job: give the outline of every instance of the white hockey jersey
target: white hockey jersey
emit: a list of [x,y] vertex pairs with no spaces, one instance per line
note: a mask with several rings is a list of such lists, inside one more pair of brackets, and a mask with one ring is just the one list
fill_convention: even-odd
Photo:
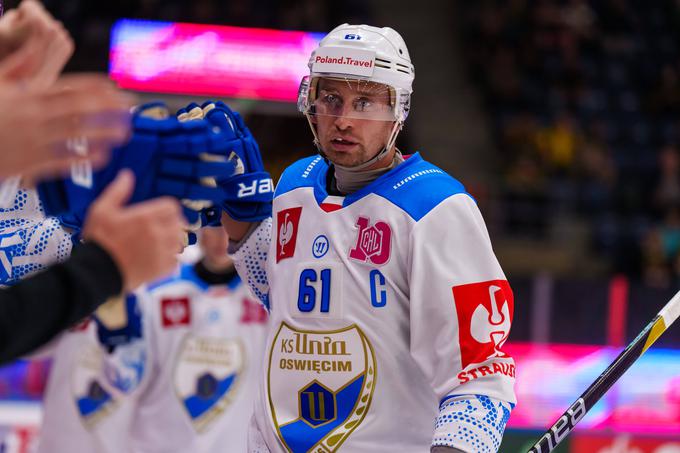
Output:
[[[147,292],[139,291],[143,322],[143,338],[117,347],[112,354],[105,353],[97,339],[95,323],[89,322],[62,334],[40,356],[52,355],[54,360],[44,401],[43,422],[40,435],[39,452],[59,453],[154,452],[243,452],[246,448],[247,426],[251,417],[256,381],[262,361],[267,316],[265,310],[248,295],[246,287],[236,278],[228,285],[209,285],[198,278],[190,266],[184,266],[178,277],[160,282]],[[68,257],[72,243],[70,235],[55,218],[45,218],[35,190],[18,190],[10,207],[0,209],[0,284],[11,284],[31,273]],[[132,423],[135,427],[132,439],[130,432]]]
[[15,283],[21,279],[54,263],[66,259],[70,254],[72,246],[72,240],[70,234],[64,229],[56,218],[46,218],[42,209],[39,198],[35,189],[18,189],[13,196],[13,201],[9,207],[0,208],[0,285],[6,285]]
[[250,438],[261,437],[271,452],[426,452],[433,445],[443,445],[476,452],[496,452],[514,402],[514,361],[501,350],[509,333],[513,310],[513,295],[494,254],[483,219],[473,199],[457,181],[416,154],[364,188],[345,197],[329,197],[326,190],[328,164],[319,156],[304,159],[287,168],[276,188],[272,223],[264,222],[234,255],[240,270],[256,292],[263,293],[262,272],[252,263],[257,260],[257,241],[268,233],[261,231],[273,223],[265,266],[270,291],[263,301],[269,305],[271,327],[255,413],[258,432]]
[[151,360],[148,383],[138,404],[132,435],[132,450],[136,453],[186,452],[197,453],[241,453],[246,451],[247,427],[252,414],[257,379],[260,373],[266,335],[267,314],[260,304],[255,301],[236,275],[228,284],[210,285],[198,277],[192,265],[183,265],[178,276],[149,287],[148,291],[139,293]]
[[118,347],[111,355],[103,350],[97,338],[95,322],[88,320],[57,337],[50,348],[53,361],[43,402],[43,420],[39,437],[38,453],[117,453],[130,451],[129,434],[135,410],[135,401],[144,378],[147,359],[145,346],[140,339]]
[[[144,364],[144,347],[138,342],[121,347],[112,355],[104,353],[99,346],[94,323],[85,322],[62,334],[36,353],[34,357],[53,357],[53,362],[43,402],[43,422],[41,427],[38,452],[61,453],[100,453],[130,451],[127,445],[129,426],[134,408],[127,397],[140,385]],[[9,206],[0,208],[0,285],[10,285],[69,256],[72,246],[71,234],[63,228],[58,219],[45,217],[35,189],[19,189],[8,196]]]

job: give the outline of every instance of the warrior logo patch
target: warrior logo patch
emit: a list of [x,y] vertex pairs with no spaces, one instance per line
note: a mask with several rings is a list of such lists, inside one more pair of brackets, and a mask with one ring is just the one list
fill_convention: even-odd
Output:
[[508,357],[501,349],[508,337],[513,316],[514,302],[512,291],[506,279],[455,286],[452,289],[458,318],[462,364],[463,369],[474,363],[481,363],[489,359],[497,357]]
[[357,221],[356,225],[359,230],[354,248],[350,250],[349,257],[362,262],[368,261],[376,265],[381,265],[386,264],[390,257],[391,237],[391,228],[386,222],[378,221],[374,225],[370,225],[370,219],[362,216]]
[[276,258],[277,263],[283,259],[290,258],[294,256],[299,223],[302,207],[296,207],[283,210],[277,213]]
[[188,415],[195,430],[200,433],[208,429],[219,416],[229,405],[233,401],[245,363],[245,354],[243,345],[239,340],[220,338],[187,336],[181,347],[174,372],[174,380],[176,393]]
[[336,452],[342,444],[362,422],[370,408],[376,380],[376,368],[374,352],[367,338],[356,325],[333,331],[304,331],[296,329],[283,322],[273,341],[270,353],[268,371],[268,392],[273,421],[280,439],[289,451],[297,453],[313,451]]

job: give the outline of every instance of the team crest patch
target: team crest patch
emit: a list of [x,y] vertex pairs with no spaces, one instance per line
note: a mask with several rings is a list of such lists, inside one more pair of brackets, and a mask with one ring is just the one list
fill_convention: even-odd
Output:
[[361,216],[356,223],[356,227],[359,229],[355,246],[349,251],[349,258],[363,262],[369,262],[376,265],[382,265],[388,262],[390,257],[391,241],[391,227],[385,222],[379,221],[371,226],[369,218]]
[[456,286],[452,288],[458,318],[462,367],[465,368],[474,363],[480,363],[493,358],[505,358],[509,357],[501,349],[508,337],[513,316],[514,302],[512,291],[506,279],[489,281]]
[[245,354],[243,345],[239,340],[219,338],[187,336],[184,340],[179,352],[174,373],[174,379],[176,394],[190,419],[195,430],[200,433],[208,429],[219,416],[231,403],[235,395],[245,363]]
[[296,207],[283,210],[277,213],[276,255],[276,259],[277,263],[284,259],[293,257],[295,251],[299,220],[301,215],[302,207]]
[[104,352],[96,345],[88,344],[78,352],[72,374],[72,393],[77,410],[86,428],[92,429],[118,406],[118,402],[112,390],[106,383],[103,375],[104,361]]
[[268,371],[268,392],[272,418],[282,444],[291,452],[336,452],[342,444],[362,422],[370,407],[376,381],[376,368],[374,352],[366,336],[356,325],[333,331],[304,331],[296,329],[283,322],[274,339],[270,353]]
[[126,397],[140,386],[146,367],[146,348],[143,340],[138,340],[127,344],[118,346],[111,354],[104,353],[100,346],[88,342],[78,352],[76,356],[72,374],[72,388],[76,406],[86,428],[91,429],[110,414],[118,405],[119,401]]
[[141,339],[136,339],[128,343],[116,347],[112,353],[105,356],[103,368],[107,383],[118,393],[128,395],[138,388],[142,380],[146,368],[147,352],[147,344],[145,340]]

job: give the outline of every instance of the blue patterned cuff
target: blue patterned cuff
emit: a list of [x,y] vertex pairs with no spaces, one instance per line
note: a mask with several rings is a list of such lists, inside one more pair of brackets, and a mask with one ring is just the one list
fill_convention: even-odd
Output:
[[440,412],[437,418],[432,446],[446,446],[456,448],[466,452],[487,453],[494,453],[498,451],[507,422],[514,405],[483,395],[452,395],[445,398],[440,405]]

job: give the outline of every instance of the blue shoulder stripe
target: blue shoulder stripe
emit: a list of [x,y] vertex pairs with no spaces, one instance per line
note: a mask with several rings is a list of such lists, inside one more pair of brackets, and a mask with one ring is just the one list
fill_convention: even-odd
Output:
[[210,285],[204,281],[199,278],[194,269],[194,264],[183,264],[181,267],[179,279],[186,281],[190,281],[203,290],[206,290]]
[[463,185],[457,180],[438,167],[422,159],[419,153],[415,153],[403,163],[381,177],[376,181],[377,185],[372,184],[347,197],[346,205],[372,192],[386,199],[410,215],[414,220],[418,221],[443,201],[453,195],[461,193],[467,194]]
[[[147,290],[153,290],[164,285],[179,281],[188,281],[194,284],[204,291],[213,285],[201,279],[196,273],[194,269],[194,264],[182,264],[177,273],[172,276],[162,279],[149,285]],[[235,273],[235,276],[225,283],[229,289],[233,290],[241,284],[241,280],[239,275]]]
[[231,290],[235,290],[242,282],[241,278],[240,278],[239,274],[235,274],[227,283],[227,287]]
[[311,187],[315,185],[319,172],[324,170],[328,167],[323,158],[319,155],[313,156],[301,159],[286,168],[280,178],[275,190],[275,197],[286,193],[300,187]]
[[146,291],[151,291],[156,289],[167,284],[176,280],[179,278],[178,275],[174,275],[166,277],[165,277],[148,284],[146,289],[148,290]]
[[171,283],[179,281],[189,281],[197,285],[202,289],[206,289],[209,285],[201,280],[195,273],[193,269],[193,264],[182,264],[176,273],[168,277],[166,277],[148,285],[148,290],[150,291]]
[[[343,204],[344,208],[370,194],[376,194],[386,199],[403,210],[417,222],[443,201],[453,195],[461,193],[469,195],[462,184],[457,180],[438,167],[422,159],[419,153],[415,153],[398,166],[363,188],[345,197]],[[328,170],[328,163],[319,155],[299,160],[287,168],[283,173],[276,187],[275,196],[279,196],[298,188],[305,187],[313,187],[318,203],[326,197],[325,178],[320,177]]]

